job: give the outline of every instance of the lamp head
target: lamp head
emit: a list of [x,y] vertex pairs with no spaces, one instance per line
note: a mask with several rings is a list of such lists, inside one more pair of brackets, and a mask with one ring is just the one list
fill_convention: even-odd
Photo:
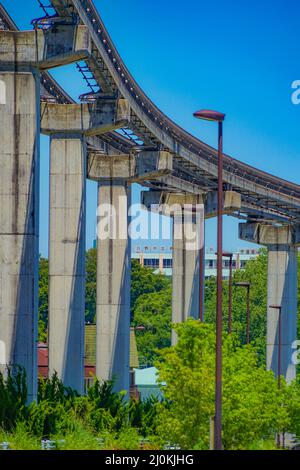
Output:
[[213,121],[219,122],[223,122],[225,118],[225,114],[221,113],[217,111],[209,110],[207,110],[203,109],[205,110],[200,110],[194,113],[193,116],[198,119]]

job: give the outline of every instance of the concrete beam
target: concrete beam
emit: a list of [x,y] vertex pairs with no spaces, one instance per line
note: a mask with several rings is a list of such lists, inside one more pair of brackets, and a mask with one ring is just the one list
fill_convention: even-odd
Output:
[[158,180],[157,181],[163,184],[167,187],[169,187],[173,188],[179,192],[195,194],[202,194],[204,193],[202,189],[196,184],[189,181],[184,180],[181,178],[177,176],[171,175],[167,175],[156,179]]
[[93,104],[69,104],[41,103],[41,132],[48,135],[55,133],[81,133],[87,136],[92,136],[106,133],[125,126],[130,121],[130,110],[127,101],[122,99],[102,99]]
[[156,208],[162,204],[163,202],[162,200],[163,192],[158,190],[151,190],[147,191],[141,191],[141,204],[145,206],[148,210],[151,210],[151,207],[155,206]]
[[87,171],[87,177],[92,180],[96,181],[114,179],[130,179],[135,173],[135,157],[132,155],[107,155],[101,154],[97,152],[89,152],[88,158]]
[[127,178],[132,183],[156,178],[171,171],[172,157],[168,152],[140,152],[144,155],[139,154],[137,155],[132,154],[128,155],[124,154],[118,155],[106,155],[96,152],[90,152],[88,159],[88,178],[95,180],[106,178]]
[[0,73],[0,180],[0,352],[0,370],[5,373],[6,366],[11,366],[13,373],[17,365],[24,367],[26,373],[29,402],[35,400],[37,395],[37,335],[38,313],[39,206],[39,104],[40,74],[10,72]]
[[173,157],[171,153],[166,151],[141,151],[136,156],[136,173],[132,181],[137,182],[156,179],[162,177],[171,173],[173,168]]
[[[234,191],[224,191],[223,208],[223,214],[230,214],[236,211],[241,209],[241,194]],[[217,217],[218,195],[217,191],[211,191],[206,194],[205,203],[205,216],[208,220],[208,218]]]
[[281,245],[289,245],[300,246],[300,225],[289,225],[277,226],[267,225],[259,223],[239,223],[239,238],[246,241],[264,245]]
[[203,205],[203,196],[200,194],[174,193],[170,193],[162,191],[151,190],[149,191],[141,191],[141,202],[148,210],[157,212],[163,215],[172,215],[168,210],[168,206],[175,208],[178,206],[182,207],[185,205],[189,206],[198,204]]
[[163,197],[162,198],[162,203],[171,207],[174,206],[178,206],[182,207],[186,205],[187,206],[195,206],[198,204],[203,205],[203,199],[202,195],[189,194],[173,193],[164,193]]
[[37,68],[44,70],[72,63],[77,61],[86,59],[90,55],[91,49],[91,41],[87,27],[82,25],[76,26],[68,26],[56,25],[54,30],[14,31],[0,31],[0,69],[6,68],[11,69],[17,63],[20,70],[23,68]]
[[[212,192],[205,194],[195,194],[180,192],[180,193],[150,190],[151,191],[143,191],[141,196],[142,202],[147,208],[149,210],[151,210],[151,206],[156,206],[158,203],[163,206],[164,204],[169,205],[177,204],[181,205],[188,204],[204,204],[205,216],[206,219],[217,216],[217,192]],[[240,209],[241,205],[241,195],[233,191],[225,191],[224,196],[223,214],[230,214],[235,211]],[[157,207],[155,207],[155,211],[158,211]],[[163,210],[162,206],[161,210]]]

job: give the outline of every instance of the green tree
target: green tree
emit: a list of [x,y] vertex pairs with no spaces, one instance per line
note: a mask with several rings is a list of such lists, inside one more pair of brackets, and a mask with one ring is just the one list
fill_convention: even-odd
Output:
[[[250,324],[250,340],[258,347],[260,360],[263,365],[265,361],[266,313],[267,309],[267,249],[262,249],[258,257],[249,260],[244,269],[236,270],[233,275],[233,282],[247,281],[251,283],[250,292],[250,313],[251,317]],[[241,343],[245,345],[246,339],[246,289],[233,286],[232,307],[232,330],[238,337]],[[216,312],[216,278],[211,278],[206,281],[205,292],[205,321],[209,323],[215,324]],[[223,328],[227,332],[228,324],[228,300],[229,284],[228,280],[223,280]]]
[[154,274],[151,269],[140,265],[140,263],[136,260],[132,260],[131,279],[131,307],[132,317],[134,315],[136,304],[138,300],[141,295],[159,292],[170,287],[171,283],[171,279],[164,275],[160,274]]
[[48,259],[40,257],[39,262],[39,307],[38,316],[39,314],[38,323],[38,337],[40,342],[47,342],[47,337],[48,315]]
[[135,327],[140,326],[145,328],[141,330],[137,329],[136,334],[138,351],[141,365],[147,366],[151,366],[158,355],[157,350],[169,346],[171,338],[171,302],[172,292],[171,279],[161,274],[154,274],[150,268],[141,266],[137,260],[132,260],[132,267],[131,298],[131,309],[132,323]]
[[85,321],[91,323],[95,323],[96,319],[96,299],[97,267],[97,250],[94,248],[90,248],[86,253],[86,285],[85,308]]
[[[214,414],[215,343],[215,337],[214,326],[207,324],[202,324],[198,321],[190,319],[184,323],[175,326],[178,337],[178,342],[176,346],[161,351],[162,361],[157,362],[160,382],[167,384],[163,387],[165,397],[172,404],[167,408],[161,406],[158,429],[164,438],[184,449],[207,449],[209,445],[209,420]],[[223,439],[224,449],[246,449],[251,447],[254,442],[267,438],[274,437],[274,432],[285,427],[289,427],[289,413],[283,405],[283,392],[278,392],[277,381],[272,372],[259,365],[257,351],[252,345],[242,347],[235,336],[224,334],[223,343]]]
[[134,312],[134,326],[142,325],[145,330],[137,330],[136,334],[140,363],[142,365],[153,365],[155,359],[157,359],[159,354],[158,350],[170,346],[171,336],[171,299],[172,293],[171,286],[157,292],[142,294],[137,300]]

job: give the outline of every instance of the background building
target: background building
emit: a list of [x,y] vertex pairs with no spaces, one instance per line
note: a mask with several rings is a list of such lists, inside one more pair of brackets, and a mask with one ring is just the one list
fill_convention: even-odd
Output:
[[[132,253],[132,259],[137,259],[143,266],[152,268],[155,273],[161,273],[171,277],[172,273],[172,247],[137,246]],[[253,258],[258,256],[258,251],[255,249],[242,249],[233,254],[233,270],[240,269],[244,269],[248,261]],[[206,249],[205,258],[205,279],[217,275],[217,257],[213,249]],[[223,258],[223,278],[226,279],[229,277],[229,258]]]

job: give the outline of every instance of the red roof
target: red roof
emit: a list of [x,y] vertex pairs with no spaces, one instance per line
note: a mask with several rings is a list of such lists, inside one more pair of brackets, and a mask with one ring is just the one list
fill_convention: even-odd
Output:
[[[38,343],[38,374],[43,377],[47,377],[48,375],[48,349],[47,344],[43,343]],[[95,375],[95,366],[85,365],[85,369],[84,374],[86,378],[89,378]]]

